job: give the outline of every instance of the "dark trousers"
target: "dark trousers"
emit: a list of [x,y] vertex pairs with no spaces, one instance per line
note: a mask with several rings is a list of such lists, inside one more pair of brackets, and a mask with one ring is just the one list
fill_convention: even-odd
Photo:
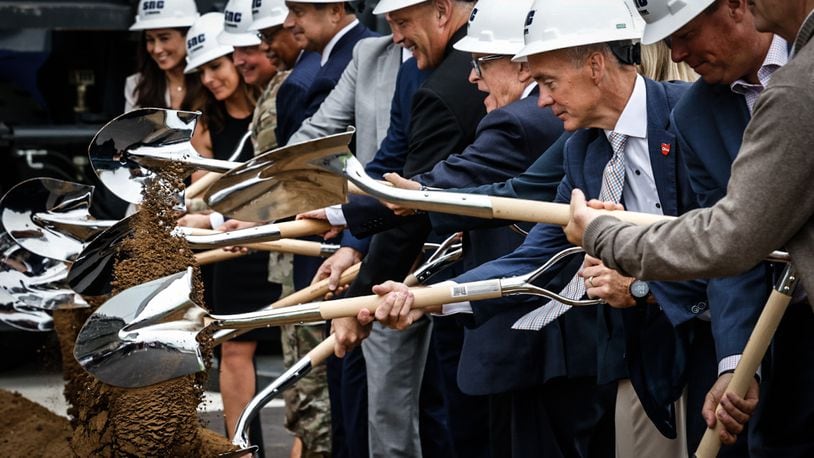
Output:
[[750,453],[752,457],[814,457],[814,314],[808,303],[791,304],[782,320],[762,367],[762,378],[759,405],[751,422]]
[[361,347],[357,347],[347,353],[343,359],[332,356],[326,361],[331,406],[332,454],[335,458],[365,458],[369,457],[368,446],[367,405],[367,389],[365,363]]
[[[693,323],[693,337],[688,357],[687,376],[686,421],[686,429],[687,449],[690,454],[695,452],[706,430],[706,424],[701,414],[705,397],[708,392],[717,380],[718,363],[710,323],[696,318]],[[748,434],[743,434],[738,437],[737,442],[730,446],[722,446],[718,456],[722,458],[740,458],[748,455]]]
[[434,350],[440,367],[448,415],[448,426],[453,442],[454,456],[461,458],[486,458],[490,457],[489,448],[489,401],[487,396],[472,396],[462,393],[457,384],[457,373],[463,342],[463,327],[452,317],[433,317],[433,345],[430,352]]
[[544,384],[491,397],[492,451],[493,456],[510,458],[563,457],[581,457],[614,458],[614,430],[615,386],[607,385],[597,386],[594,378],[554,379]]

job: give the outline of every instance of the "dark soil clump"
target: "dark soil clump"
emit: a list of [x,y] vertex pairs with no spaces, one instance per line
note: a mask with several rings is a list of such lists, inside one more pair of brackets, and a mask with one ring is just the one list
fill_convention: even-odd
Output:
[[[84,372],[75,362],[71,355],[76,334],[87,316],[82,316],[84,312],[69,311],[70,316],[63,316],[59,325],[61,343],[66,344],[63,348],[63,360],[74,364],[66,364],[65,373],[67,378],[66,397],[72,406],[69,412],[72,418],[73,433],[71,443],[74,453],[80,456],[157,456],[198,457],[213,456],[233,448],[225,438],[209,432],[202,427],[196,413],[196,408],[201,399],[206,376],[204,372],[137,389],[123,389],[103,384]],[[171,196],[181,186],[178,169],[167,171],[161,180],[154,180],[147,190],[140,211],[134,218],[135,234],[120,245],[114,271],[113,294],[136,285],[184,270],[189,266],[195,265],[193,255],[184,238],[172,234],[176,219]],[[203,290],[199,275],[196,269],[193,300],[202,304]]]

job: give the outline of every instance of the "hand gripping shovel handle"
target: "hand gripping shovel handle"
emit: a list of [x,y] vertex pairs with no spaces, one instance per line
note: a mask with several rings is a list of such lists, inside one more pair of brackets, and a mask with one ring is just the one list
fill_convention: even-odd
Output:
[[[770,295],[766,305],[761,313],[753,331],[747,343],[742,356],[724,393],[734,393],[743,397],[747,392],[753,378],[791,301],[794,288],[798,280],[796,273],[792,265],[788,264],[776,286]],[[717,456],[721,446],[720,433],[724,428],[718,420],[714,428],[707,428],[695,453],[695,458],[712,458]],[[721,407],[716,407],[716,416]]]

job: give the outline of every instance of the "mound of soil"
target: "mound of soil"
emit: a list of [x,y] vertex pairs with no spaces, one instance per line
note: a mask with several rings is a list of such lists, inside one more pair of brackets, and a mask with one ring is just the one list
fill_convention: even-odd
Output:
[[53,413],[47,409],[27,399],[18,393],[14,393],[4,390],[0,390],[0,456],[9,457],[69,457],[73,455],[70,446],[70,441],[72,433],[68,420]]
[[[139,389],[124,389],[103,384],[84,371],[73,358],[73,344],[82,325],[92,311],[108,298],[97,298],[90,309],[58,311],[55,315],[55,326],[60,340],[66,384],[65,395],[70,405],[70,448],[73,453],[81,457],[144,456],[206,457],[234,449],[227,439],[203,428],[197,416],[196,408],[202,398],[206,372],[198,373]],[[168,170],[166,174],[147,188],[141,210],[134,218],[135,234],[120,245],[114,271],[113,294],[139,284],[184,270],[196,263],[185,239],[172,234],[176,219],[171,196],[181,183],[179,170]],[[194,300],[202,304],[203,289],[199,274],[196,270]],[[204,348],[208,360],[211,356],[211,340]],[[47,456],[71,456],[69,452]]]

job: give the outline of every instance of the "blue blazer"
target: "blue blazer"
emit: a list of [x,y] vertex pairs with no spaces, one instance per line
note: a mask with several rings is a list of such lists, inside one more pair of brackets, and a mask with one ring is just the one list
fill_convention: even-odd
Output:
[[306,100],[307,94],[320,68],[320,54],[308,51],[304,51],[288,76],[280,87],[276,98],[277,118],[277,125],[275,129],[276,136],[279,145],[286,145],[291,137],[299,128],[305,118]]
[[[545,380],[560,376],[570,377],[596,375],[600,384],[628,376],[628,363],[633,363],[635,371],[650,374],[657,372],[640,370],[641,366],[652,362],[648,357],[639,358],[639,351],[634,351],[625,362],[627,336],[640,336],[640,329],[625,330],[621,311],[601,307],[597,319],[598,359],[586,360],[590,355],[574,355],[562,329],[574,311],[569,312],[542,331],[554,335],[542,364]],[[648,141],[654,177],[664,213],[668,215],[676,215],[696,207],[696,199],[690,188],[682,156],[674,135],[669,130],[669,113],[688,85],[674,83],[659,83],[647,80]],[[612,155],[612,149],[601,129],[584,129],[574,133],[564,145],[565,175],[557,190],[556,202],[568,203],[573,188],[581,188],[590,199],[598,197],[604,167]],[[556,253],[570,246],[560,226],[538,224],[531,231],[522,245],[515,252],[459,276],[456,281],[463,282],[525,274],[533,270]],[[661,342],[648,341],[647,345],[659,345],[663,348],[674,348],[674,352],[660,352],[657,369],[671,371],[666,377],[661,374],[635,384],[652,417],[663,418],[669,429],[669,412],[658,415],[657,408],[677,398],[683,385],[676,387],[662,384],[664,380],[684,380],[673,373],[674,368],[681,368],[685,365],[683,342],[666,320],[646,320],[661,326],[657,332],[647,331],[648,338],[661,338]],[[703,301],[698,288],[677,284],[661,283],[651,285],[659,301]],[[529,296],[517,296],[473,303],[474,315],[495,313],[508,305],[539,305],[540,299]],[[662,155],[663,143],[671,144],[671,154]],[[658,309],[647,312],[658,313]]]
[[[733,93],[727,85],[711,85],[699,79],[687,92],[673,110],[673,125],[688,167],[690,183],[701,207],[713,206],[725,194],[732,164],[740,148],[744,131],[750,119],[749,111],[743,96]],[[771,278],[770,269],[765,262],[739,276],[710,279],[707,284],[707,291],[712,319],[712,329],[718,361],[728,356],[742,352],[771,289]],[[683,322],[695,316],[699,309],[674,308],[664,308],[674,325]]]
[[376,32],[372,31],[360,22],[339,39],[333,48],[325,65],[319,68],[312,84],[309,89],[305,99],[304,119],[308,118],[317,112],[320,106],[337,84],[346,67],[353,57],[353,49],[358,41],[365,38],[379,36]]

